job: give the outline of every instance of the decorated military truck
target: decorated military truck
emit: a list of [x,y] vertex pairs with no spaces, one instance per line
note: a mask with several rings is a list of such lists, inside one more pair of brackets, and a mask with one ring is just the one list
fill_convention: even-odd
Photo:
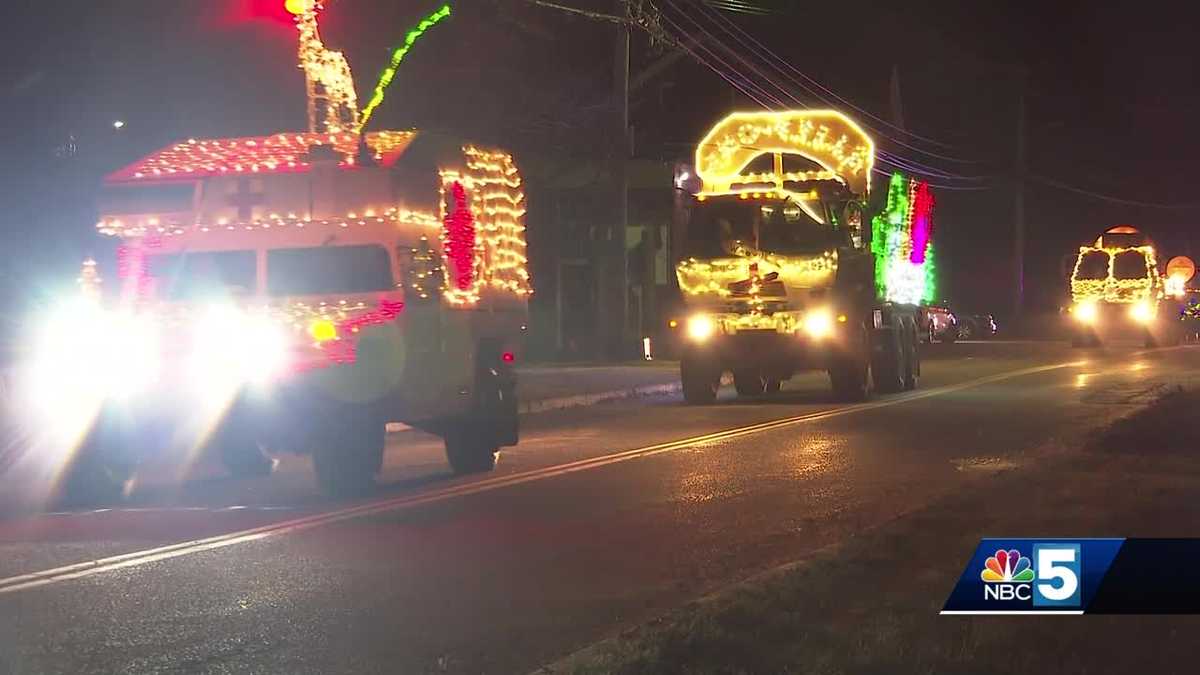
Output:
[[889,392],[915,388],[920,372],[917,305],[932,294],[931,232],[933,200],[927,184],[893,175],[884,211],[868,221],[868,206],[875,155],[872,139],[852,120],[836,110],[734,113],[715,125],[697,147],[683,243],[678,249],[676,272],[687,315],[678,325],[682,335],[681,378],[685,400],[693,405],[715,401],[723,374],[730,373],[739,396],[758,396],[778,392],[781,382],[804,370],[827,370],[835,394],[842,399],[861,400],[873,391]]
[[[85,265],[80,293],[39,314],[29,335],[28,398],[63,439],[60,461],[70,491],[112,493],[127,484],[140,460],[157,453],[214,451],[234,474],[267,474],[273,465],[262,449],[311,453],[320,484],[331,493],[359,493],[370,487],[381,466],[387,423],[400,422],[442,436],[450,465],[458,472],[490,470],[498,449],[518,442],[514,363],[527,318],[527,300],[532,291],[525,258],[525,201],[520,172],[508,153],[417,130],[365,131],[365,125],[390,77],[384,77],[371,104],[360,113],[347,60],[323,44],[316,24],[324,5],[312,0],[288,0],[298,28],[300,65],[307,80],[309,130],[250,137],[180,140],[113,173],[105,179],[97,230],[118,240],[115,278],[103,282],[95,264]],[[448,6],[420,25],[421,30],[449,14]]]
[[[1129,225],[1118,225],[1108,229],[1089,245],[1080,247],[1074,261],[1069,282],[1072,303],[1069,312],[1068,328],[1073,346],[1094,346],[1111,339],[1132,338],[1142,341],[1145,347],[1176,343],[1183,338],[1183,284],[1191,278],[1160,273],[1155,244],[1146,234]],[[1179,261],[1192,262],[1182,256]]]

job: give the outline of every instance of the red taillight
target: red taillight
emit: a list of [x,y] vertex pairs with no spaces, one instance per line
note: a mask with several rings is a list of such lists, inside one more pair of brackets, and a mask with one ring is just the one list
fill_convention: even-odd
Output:
[[506,363],[512,363],[515,361],[515,357],[514,353],[510,352],[504,352],[502,355],[502,361]]

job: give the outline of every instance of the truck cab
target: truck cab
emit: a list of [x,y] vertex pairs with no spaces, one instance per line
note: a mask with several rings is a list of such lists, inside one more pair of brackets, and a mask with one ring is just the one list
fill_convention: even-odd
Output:
[[1136,228],[1122,225],[1108,229],[1090,245],[1080,247],[1071,273],[1070,288],[1072,303],[1069,312],[1069,329],[1073,347],[1096,345],[1115,338],[1134,338],[1143,341],[1146,347],[1176,342],[1180,334],[1178,304],[1166,295],[1163,276],[1159,272],[1155,247],[1152,241]]
[[739,396],[756,396],[778,392],[781,382],[806,369],[828,370],[835,394],[852,400],[866,396],[873,379],[877,389],[886,391],[915,386],[918,369],[915,306],[878,300],[874,264],[864,217],[874,154],[872,141],[852,120],[834,111],[792,111],[779,113],[735,113],[716,125],[697,147],[695,170],[702,184],[690,199],[683,242],[677,257],[676,276],[688,315],[682,323],[681,381],[686,402],[694,404],[714,402],[723,372],[730,372]]

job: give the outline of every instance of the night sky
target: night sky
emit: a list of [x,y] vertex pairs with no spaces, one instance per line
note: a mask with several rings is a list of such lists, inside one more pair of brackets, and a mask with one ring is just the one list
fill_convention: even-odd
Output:
[[[944,296],[1000,312],[1009,294],[1013,164],[1020,81],[1027,82],[1029,158],[1028,224],[1030,301],[1041,307],[1060,302],[1059,258],[1109,225],[1129,222],[1153,234],[1166,254],[1200,253],[1199,208],[1165,209],[1103,201],[1045,185],[1046,179],[1118,199],[1157,204],[1199,203],[1192,159],[1200,148],[1200,73],[1192,17],[1167,4],[1070,2],[792,2],[760,0],[770,16],[725,15],[803,73],[875,115],[890,120],[889,85],[894,67],[898,71],[905,127],[937,144],[885,127],[884,150],[943,174],[981,179],[940,178],[938,224]],[[0,134],[4,285],[12,288],[58,276],[72,279],[82,255],[102,245],[92,234],[94,190],[103,174],[176,139],[259,134],[304,128],[303,76],[295,64],[295,34],[280,0],[7,0],[0,38],[0,96],[4,111]],[[615,28],[515,0],[469,0],[455,4],[455,15],[412,50],[373,128],[413,127],[463,135],[516,150],[573,157],[603,154]],[[712,122],[731,109],[754,106],[710,70],[686,58],[673,63],[632,94],[637,155],[657,159],[681,159]],[[431,0],[332,0],[322,22],[326,43],[347,53],[363,99],[394,45],[413,24],[438,6]],[[695,19],[765,72],[720,52],[731,68],[783,99],[776,82],[807,103],[817,103],[757,54],[686,0],[658,0],[677,32],[699,33]],[[633,76],[664,55],[639,35],[634,38]],[[562,0],[562,4],[609,11],[614,4],[600,0]]]

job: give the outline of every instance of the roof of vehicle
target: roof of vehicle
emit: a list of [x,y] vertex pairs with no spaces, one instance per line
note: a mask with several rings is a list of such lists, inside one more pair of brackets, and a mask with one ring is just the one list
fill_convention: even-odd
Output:
[[[310,152],[318,146],[329,146],[339,158],[339,165],[345,167],[353,166],[359,147],[359,137],[354,134],[327,134],[300,132],[287,132],[264,136],[200,140],[193,138],[167,146],[107,176],[107,183],[129,183],[186,180],[218,176],[230,176],[304,172],[311,169]],[[381,131],[366,134],[365,143],[381,166],[390,167],[402,156],[418,132],[410,131]]]

